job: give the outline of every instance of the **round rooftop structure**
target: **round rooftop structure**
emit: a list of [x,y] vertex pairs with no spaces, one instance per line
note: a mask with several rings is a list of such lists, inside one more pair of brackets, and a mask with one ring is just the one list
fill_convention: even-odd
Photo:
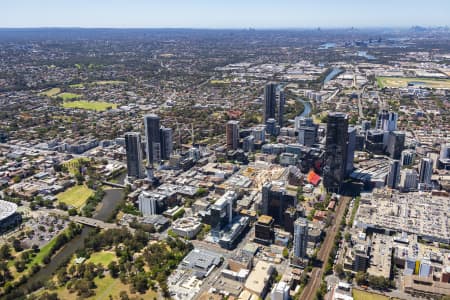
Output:
[[0,200],[0,222],[4,221],[6,219],[16,213],[18,206],[14,203],[2,200]]

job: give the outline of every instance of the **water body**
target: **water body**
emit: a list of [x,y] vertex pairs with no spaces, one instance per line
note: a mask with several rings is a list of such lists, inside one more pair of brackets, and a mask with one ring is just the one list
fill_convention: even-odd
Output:
[[[80,234],[66,244],[57,254],[53,256],[49,264],[43,266],[41,270],[35,274],[31,276],[25,284],[19,287],[19,289],[29,289],[41,283],[43,283],[50,279],[53,273],[58,269],[60,265],[66,261],[78,250],[83,248],[85,239],[88,237],[90,232],[94,230],[94,228],[85,226]],[[124,199],[124,194],[122,189],[107,189],[98,210],[93,217],[94,218],[102,221],[106,221],[110,217],[114,210]]]
[[342,72],[342,70],[338,68],[333,68],[331,72],[326,76],[323,82],[324,84],[328,82],[333,79]]
[[371,60],[375,60],[376,58],[376,57],[367,53],[367,51],[358,51],[357,54],[357,56],[367,58],[365,59]]
[[317,49],[327,49],[336,47],[336,44],[334,43],[327,43],[320,45],[321,46]]
[[311,113],[312,109],[311,104],[309,101],[306,101],[300,98],[297,98],[297,100],[303,104],[304,108],[303,112],[299,115],[302,117],[309,117]]

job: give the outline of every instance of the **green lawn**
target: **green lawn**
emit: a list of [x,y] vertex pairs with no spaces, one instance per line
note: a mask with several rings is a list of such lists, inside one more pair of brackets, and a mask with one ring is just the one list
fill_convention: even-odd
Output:
[[[31,261],[28,265],[28,267],[32,267],[30,266],[37,264],[42,264],[43,262],[43,258],[49,254],[52,247],[55,245],[56,241],[56,235],[51,241],[41,248],[39,252],[36,255]],[[66,231],[63,231],[59,234],[62,234]]]
[[56,196],[59,202],[63,202],[69,206],[74,206],[72,207],[78,208],[82,207],[86,202],[89,197],[94,194],[94,191],[90,189],[84,185],[76,185],[57,195]]
[[100,252],[93,253],[87,261],[96,264],[101,264],[105,267],[107,267],[110,262],[118,260],[116,259],[116,255],[112,252],[108,251],[102,251]]
[[51,88],[51,89],[44,91],[38,94],[42,96],[52,97],[60,93],[61,91],[61,89],[59,88]]
[[63,101],[78,99],[82,97],[82,95],[73,93],[66,92],[62,93],[61,93],[56,96],[59,97],[63,99]]
[[102,81],[95,81],[91,83],[94,85],[111,85],[120,84],[124,84],[128,83],[126,81],[110,80],[106,80]]
[[364,291],[355,289],[353,289],[353,294],[354,300],[388,300],[391,298],[381,295]]
[[[86,299],[93,300],[109,300],[111,295],[112,299],[120,299],[119,296],[121,291],[125,291],[131,296],[138,296],[139,299],[152,299],[157,298],[157,294],[151,290],[149,290],[144,294],[140,294],[132,295],[129,286],[122,283],[118,278],[116,280],[109,275],[107,275],[103,278],[95,277],[94,282],[97,287],[98,288],[94,289],[95,295]],[[56,291],[60,299],[70,300],[74,300],[78,299],[76,293],[70,293],[64,286],[57,289]]]
[[80,100],[76,101],[66,101],[63,103],[63,107],[66,108],[74,108],[99,111],[104,111],[108,109],[109,108],[115,109],[117,108],[117,104],[99,101],[93,101]]
[[78,170],[78,168],[80,164],[80,162],[84,160],[89,160],[86,158],[81,157],[79,158],[75,158],[63,163],[64,166],[67,167],[70,174],[75,175],[75,174]]
[[84,84],[83,83],[80,83],[76,84],[72,84],[68,86],[71,88],[83,88],[84,86]]

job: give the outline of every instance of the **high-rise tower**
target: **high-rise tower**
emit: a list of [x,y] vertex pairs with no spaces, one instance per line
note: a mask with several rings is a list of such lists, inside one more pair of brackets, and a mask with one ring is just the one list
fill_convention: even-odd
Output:
[[153,165],[156,161],[156,163],[160,161],[161,157],[161,149],[160,126],[160,118],[155,114],[149,114],[144,116],[144,120],[146,141],[146,149],[147,161],[148,165]]
[[339,192],[341,189],[343,181],[346,176],[348,137],[348,117],[346,114],[337,112],[328,114],[326,138],[324,162],[323,169],[323,183],[328,192]]
[[125,141],[127,164],[127,172],[129,177],[137,178],[141,178],[145,177],[145,173],[143,167],[143,157],[141,145],[141,137],[139,133],[135,132],[129,132],[125,134]]
[[272,118],[274,119],[275,118],[276,96],[276,91],[277,85],[274,83],[270,83],[265,86],[264,91],[263,115],[263,122],[265,123],[268,119]]
[[298,218],[294,223],[294,246],[293,244],[294,251],[294,256],[298,258],[305,258],[307,257],[307,253],[308,231],[308,220],[305,218]]
[[238,148],[239,144],[239,122],[234,120],[231,120],[227,122],[226,127],[226,139],[227,149],[230,150],[235,150]]
[[433,171],[433,160],[430,158],[429,158],[426,157],[421,159],[419,174],[419,183],[425,183],[426,185],[430,185],[431,183],[431,179]]

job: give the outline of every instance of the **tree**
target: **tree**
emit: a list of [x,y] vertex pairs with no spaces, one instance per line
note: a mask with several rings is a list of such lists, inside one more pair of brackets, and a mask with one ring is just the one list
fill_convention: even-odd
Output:
[[[134,285],[137,291],[143,294],[144,293],[148,290],[148,281],[144,273],[138,273],[135,278]],[[161,274],[160,272],[159,274]]]
[[344,270],[342,264],[336,264],[334,269],[338,277],[343,278],[344,274],[345,276]]
[[345,240],[348,242],[350,242],[351,238],[351,234],[348,232],[347,231],[344,235]]
[[18,239],[15,238],[12,243],[12,245],[15,251],[18,252],[22,251],[23,249],[21,243]]
[[118,264],[114,261],[113,261],[108,264],[108,269],[110,273],[111,277],[116,278],[118,277],[120,271],[119,268]]
[[361,272],[357,272],[355,276],[356,283],[359,285],[363,285],[367,283],[367,273],[363,272],[359,271]]
[[129,297],[126,291],[121,291],[119,295],[121,300],[129,300]]
[[282,254],[284,258],[288,258],[289,254],[289,252],[287,248],[285,248],[287,247],[283,248],[283,250]]
[[5,244],[0,247],[0,259],[2,260],[6,260],[10,259],[11,255],[11,251],[10,247],[6,244]]
[[70,216],[76,216],[77,214],[77,210],[74,208],[72,208],[68,210],[69,217]]

